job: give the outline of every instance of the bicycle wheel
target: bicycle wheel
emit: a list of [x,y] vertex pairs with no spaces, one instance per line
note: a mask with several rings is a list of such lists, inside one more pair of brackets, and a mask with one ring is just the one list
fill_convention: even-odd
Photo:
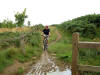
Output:
[[47,40],[46,38],[44,41],[44,50],[47,50],[48,49]]
[[46,40],[43,41],[44,46],[43,50],[46,50]]

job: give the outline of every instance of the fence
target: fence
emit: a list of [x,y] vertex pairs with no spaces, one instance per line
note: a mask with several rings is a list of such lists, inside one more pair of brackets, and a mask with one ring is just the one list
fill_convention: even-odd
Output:
[[72,43],[73,47],[72,56],[72,75],[79,75],[78,71],[80,70],[81,71],[87,71],[96,72],[100,72],[100,66],[96,66],[86,65],[79,65],[78,63],[78,59],[79,51],[78,53],[80,47],[81,48],[100,48],[100,42],[80,42],[79,39],[79,34],[77,33],[73,33],[72,38],[73,45]]

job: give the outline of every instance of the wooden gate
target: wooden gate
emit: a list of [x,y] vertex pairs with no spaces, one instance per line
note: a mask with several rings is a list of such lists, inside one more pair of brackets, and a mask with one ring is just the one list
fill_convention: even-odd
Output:
[[77,33],[73,33],[72,38],[73,51],[72,52],[72,75],[78,75],[78,71],[80,70],[81,71],[87,71],[96,72],[100,72],[100,66],[96,66],[84,65],[78,65],[78,59],[79,51],[78,53],[80,47],[81,48],[100,48],[100,42],[80,42],[79,39],[79,34]]

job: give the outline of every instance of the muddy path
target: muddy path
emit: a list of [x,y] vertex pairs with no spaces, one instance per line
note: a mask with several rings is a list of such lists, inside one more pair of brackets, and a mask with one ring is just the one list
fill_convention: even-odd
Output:
[[[50,72],[54,72],[55,73],[58,69],[59,71],[59,68],[56,64],[55,62],[55,58],[51,57],[48,53],[47,51],[44,51],[41,56],[40,60],[34,65],[33,65],[27,74],[24,75],[49,75],[46,73]],[[58,37],[57,38],[55,41],[49,44],[50,45],[56,42],[61,39],[62,36],[61,35],[58,31],[57,29],[56,32],[56,33]],[[56,74],[52,74],[53,75],[58,75]],[[57,73],[58,73],[58,72],[57,71]],[[60,73],[61,72],[59,72],[59,73]],[[51,74],[50,74],[50,75],[51,75]]]
[[48,45],[50,45],[60,40],[62,36],[61,35],[57,29],[56,28],[56,33],[57,37],[55,41],[52,42]]
[[49,56],[47,51],[43,52],[43,53],[40,60],[34,65],[33,65],[31,69],[26,75],[46,75],[47,72],[53,71],[57,70],[57,66],[56,65],[53,61],[53,60],[54,59]]

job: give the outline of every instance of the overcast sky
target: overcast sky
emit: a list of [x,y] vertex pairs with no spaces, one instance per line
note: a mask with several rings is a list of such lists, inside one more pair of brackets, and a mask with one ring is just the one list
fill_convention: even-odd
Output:
[[25,7],[27,10],[26,15],[27,13],[28,17],[26,20],[26,24],[28,20],[31,21],[31,24],[37,24],[41,23],[45,25],[56,24],[58,24],[65,21],[81,16],[88,14],[92,14],[95,13],[99,14],[100,12],[100,0],[0,0],[0,21],[1,21],[7,18],[14,21],[14,14],[17,12],[22,12],[24,9]]

